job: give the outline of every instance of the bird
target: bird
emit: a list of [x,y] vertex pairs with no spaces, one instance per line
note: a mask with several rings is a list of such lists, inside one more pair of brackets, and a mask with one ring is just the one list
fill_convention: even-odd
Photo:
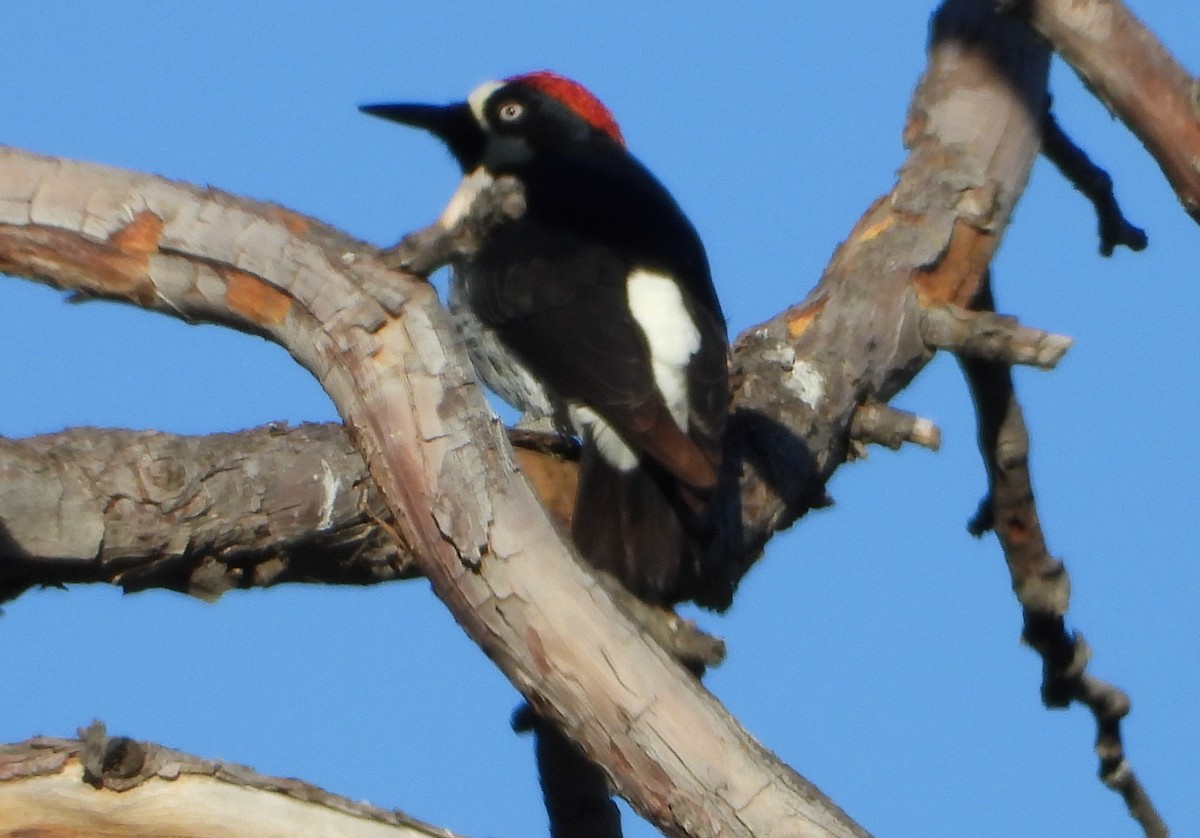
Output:
[[465,215],[478,193],[503,176],[514,178],[524,192],[524,213],[486,229],[476,251],[456,265],[450,293],[478,373],[489,388],[520,409],[556,418],[582,440],[579,486],[571,527],[573,545],[586,562],[615,576],[626,589],[648,603],[669,607],[693,596],[711,559],[708,508],[717,487],[729,401],[726,321],[715,291],[705,248],[694,226],[659,180],[630,152],[612,112],[581,84],[545,69],[481,84],[463,101],[448,104],[392,103],[362,105],[364,113],[427,131],[444,142],[464,176],[438,222],[448,228]]

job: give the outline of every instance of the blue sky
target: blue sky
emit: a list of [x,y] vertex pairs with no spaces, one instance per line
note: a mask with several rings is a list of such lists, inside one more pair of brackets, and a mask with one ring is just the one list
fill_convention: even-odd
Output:
[[[458,177],[448,155],[428,137],[358,115],[356,104],[389,99],[451,101],[487,79],[548,67],[581,80],[612,107],[633,150],[670,186],[703,235],[733,333],[802,298],[861,212],[893,183],[905,107],[922,65],[929,4],[763,4],[760,10],[657,4],[410,3],[42,2],[7,7],[0,143],[142,170],[283,203],[383,246],[436,216]],[[1019,643],[1019,614],[997,545],[964,532],[984,487],[968,395],[952,359],[939,357],[895,403],[935,420],[945,433],[942,452],[873,450],[867,462],[842,468],[829,488],[837,503],[774,540],[728,615],[699,618],[729,642],[729,660],[707,683],[755,735],[879,836],[1136,835],[1119,799],[1096,781],[1092,718],[1082,709],[1049,713],[1038,703],[1039,660]],[[516,695],[420,581],[364,590],[293,588],[228,595],[212,606],[163,592],[124,597],[107,587],[33,592],[6,607],[0,621],[0,741],[69,733],[97,716],[117,732],[319,783],[475,836],[523,837],[545,831],[529,741],[508,732]],[[1149,251],[1099,259],[1090,207],[1040,162],[995,266],[999,309],[1078,341],[1056,372],[1016,372],[1033,439],[1035,486],[1051,549],[1067,561],[1075,590],[1070,621],[1094,646],[1093,673],[1119,683],[1134,699],[1125,730],[1128,754],[1177,835],[1200,834],[1199,695],[1196,437],[1200,235],[1139,145],[1059,64],[1052,79],[1060,121],[1113,175],[1127,215],[1150,232]],[[327,397],[282,350],[258,339],[108,304],[66,305],[55,291],[0,277],[0,435],[20,436],[85,424],[199,433],[336,417]],[[1200,68],[1200,18],[1188,4],[1149,0],[1134,7],[1188,66]],[[658,833],[629,819],[630,838]]]

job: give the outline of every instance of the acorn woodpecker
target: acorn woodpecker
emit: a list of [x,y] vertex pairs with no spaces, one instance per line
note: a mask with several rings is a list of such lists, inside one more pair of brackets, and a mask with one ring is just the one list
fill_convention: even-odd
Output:
[[692,596],[707,561],[704,511],[717,482],[728,402],[726,329],[701,240],[670,194],[628,150],[610,111],[581,85],[545,70],[480,85],[464,102],[449,105],[387,104],[363,106],[364,112],[429,131],[446,143],[465,176],[438,223],[448,227],[465,214],[475,196],[502,175],[513,176],[524,190],[525,213],[486,232],[475,253],[456,267],[451,301],[465,303],[457,318],[466,324],[474,362],[485,384],[521,409],[566,417],[584,442],[571,539],[582,556],[647,601],[667,605]]

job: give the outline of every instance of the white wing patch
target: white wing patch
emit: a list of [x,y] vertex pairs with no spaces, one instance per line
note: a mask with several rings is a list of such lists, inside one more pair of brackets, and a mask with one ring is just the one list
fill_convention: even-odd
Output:
[[687,365],[700,346],[700,333],[685,305],[679,286],[670,277],[647,270],[634,270],[627,279],[627,296],[629,307],[649,346],[654,380],[675,422],[682,430],[687,431],[690,411],[687,380]]
[[571,420],[580,434],[590,437],[603,459],[613,467],[623,472],[629,472],[636,468],[639,462],[639,456],[610,425],[591,409],[580,405],[571,405],[569,411]]

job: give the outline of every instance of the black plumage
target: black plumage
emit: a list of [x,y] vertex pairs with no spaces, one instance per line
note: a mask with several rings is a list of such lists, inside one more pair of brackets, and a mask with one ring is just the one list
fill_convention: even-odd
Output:
[[525,187],[525,215],[488,232],[464,272],[464,295],[471,313],[546,388],[552,400],[570,408],[585,445],[572,536],[581,555],[646,600],[667,604],[686,598],[706,559],[703,510],[716,484],[728,400],[726,331],[701,239],[669,193],[627,150],[608,112],[582,88],[549,74],[533,74],[486,87],[466,104],[441,107],[404,105],[371,106],[367,112],[428,129],[445,141],[468,177],[481,167],[489,176],[514,175]]

